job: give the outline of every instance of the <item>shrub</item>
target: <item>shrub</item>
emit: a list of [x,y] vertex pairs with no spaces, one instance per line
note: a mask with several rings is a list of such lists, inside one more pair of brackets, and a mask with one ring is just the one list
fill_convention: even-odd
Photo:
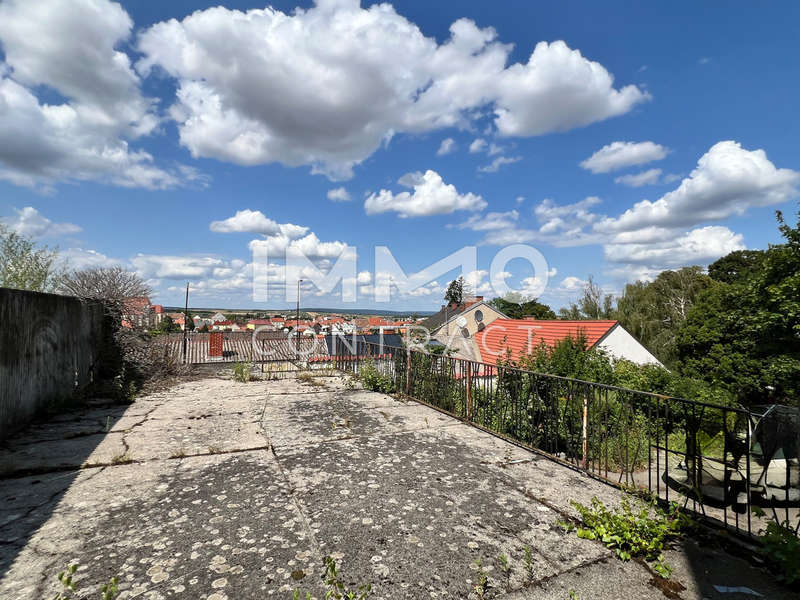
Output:
[[391,376],[381,374],[376,367],[374,361],[367,359],[361,363],[358,374],[365,387],[370,390],[388,394],[396,392],[396,386]]
[[762,545],[761,553],[780,571],[779,578],[787,584],[792,585],[800,583],[800,539],[797,535],[797,530],[787,521],[781,524],[776,521],[770,521],[767,525],[765,533],[761,539]]

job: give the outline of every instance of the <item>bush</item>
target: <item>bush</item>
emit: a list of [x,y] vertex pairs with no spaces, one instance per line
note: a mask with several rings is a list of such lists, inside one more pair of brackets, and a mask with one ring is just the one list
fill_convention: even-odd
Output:
[[760,552],[780,571],[779,578],[787,584],[792,585],[800,583],[800,539],[797,535],[797,531],[788,521],[782,524],[772,520],[767,525],[765,534],[761,539],[763,546]]
[[251,381],[252,377],[251,370],[253,366],[251,362],[236,362],[233,369],[234,375],[234,380],[244,383]]
[[370,390],[388,394],[396,392],[396,387],[393,378],[390,376],[381,374],[376,367],[374,361],[367,359],[361,363],[358,374],[365,387]]

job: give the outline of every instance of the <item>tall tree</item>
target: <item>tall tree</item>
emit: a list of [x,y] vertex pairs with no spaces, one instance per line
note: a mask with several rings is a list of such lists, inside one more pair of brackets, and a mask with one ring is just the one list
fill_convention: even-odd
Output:
[[714,284],[713,280],[703,273],[703,269],[697,265],[660,273],[653,282],[638,282],[627,285],[617,302],[617,318],[625,329],[640,341],[663,362],[669,365],[673,364],[676,357],[676,337],[688,314],[702,292]]
[[58,251],[44,246],[39,246],[29,238],[21,235],[0,224],[0,287],[46,292],[53,291],[58,274],[57,263]]
[[587,282],[584,287],[582,295],[576,303],[572,303],[569,307],[560,309],[559,314],[559,318],[576,320],[583,319],[591,320],[602,319],[614,319],[616,311],[614,305],[614,296],[610,294],[606,294],[594,281],[592,276],[590,275]]
[[745,405],[773,402],[800,405],[800,214],[796,227],[790,227],[778,212],[779,229],[786,243],[771,246],[765,251],[760,268],[750,272],[749,276],[739,277],[732,283],[719,282],[702,293],[678,335],[678,351],[683,373],[728,388]]
[[510,318],[515,319],[531,318],[540,319],[555,319],[556,315],[548,305],[541,303],[535,298],[531,298],[518,295],[510,294],[504,298],[496,297],[488,303]]
[[464,280],[462,276],[460,276],[455,280],[451,281],[446,291],[444,298],[446,303],[451,304],[460,305],[463,303],[464,295]]
[[761,250],[739,250],[722,257],[713,263],[708,268],[708,274],[712,279],[726,283],[736,283],[747,279],[756,273],[760,268],[763,263],[765,256],[765,251]]

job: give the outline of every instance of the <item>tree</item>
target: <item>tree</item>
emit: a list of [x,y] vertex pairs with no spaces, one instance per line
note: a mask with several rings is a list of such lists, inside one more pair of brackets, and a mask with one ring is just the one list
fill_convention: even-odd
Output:
[[784,244],[772,245],[764,252],[759,269],[750,271],[748,276],[734,278],[733,283],[718,282],[702,293],[679,333],[677,347],[683,374],[727,388],[742,404],[749,405],[774,402],[800,405],[800,213],[796,227],[789,227],[778,211],[779,229],[785,240]]
[[181,330],[180,326],[174,322],[172,318],[168,315],[163,315],[162,319],[158,325],[155,330],[158,333],[167,333],[180,332]]
[[515,319],[531,318],[540,319],[555,319],[556,315],[548,305],[539,302],[534,298],[530,298],[514,294],[510,294],[504,298],[497,297],[488,302],[489,304],[510,318]]
[[763,263],[766,253],[762,250],[741,250],[732,252],[709,265],[708,270],[708,274],[712,279],[726,283],[736,283],[748,279],[760,269]]
[[584,287],[582,297],[578,300],[577,304],[573,303],[567,308],[560,309],[559,313],[559,317],[563,319],[580,320],[614,319],[616,312],[614,305],[614,296],[610,294],[606,294],[594,281],[591,275]]
[[194,331],[195,327],[194,323],[193,316],[189,311],[185,315],[185,329],[188,331]]
[[45,292],[52,291],[58,274],[57,263],[58,251],[44,246],[39,247],[31,239],[21,235],[0,224],[0,287],[5,287],[26,290]]
[[86,299],[101,300],[108,305],[122,311],[127,300],[149,296],[152,292],[151,288],[135,273],[120,267],[111,267],[109,268],[94,268],[71,271],[61,276],[58,283],[58,288],[62,293]]
[[665,364],[672,365],[676,358],[676,336],[702,291],[714,285],[714,281],[703,273],[702,267],[695,266],[661,272],[652,283],[639,281],[627,285],[617,301],[616,317],[622,325],[627,330],[660,359]]
[[462,276],[459,276],[456,280],[450,281],[444,297],[446,304],[459,306],[463,303],[464,295],[464,280]]

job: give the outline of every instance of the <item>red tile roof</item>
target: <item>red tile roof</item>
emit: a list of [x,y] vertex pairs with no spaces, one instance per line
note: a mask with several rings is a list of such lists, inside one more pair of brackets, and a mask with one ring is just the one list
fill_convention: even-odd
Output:
[[543,340],[548,347],[552,348],[557,342],[570,336],[575,338],[581,333],[586,337],[588,349],[594,346],[619,323],[614,320],[585,320],[579,321],[523,319],[501,319],[494,321],[475,336],[483,362],[493,363],[510,349],[512,360],[517,360],[520,356],[528,353],[537,347]]

